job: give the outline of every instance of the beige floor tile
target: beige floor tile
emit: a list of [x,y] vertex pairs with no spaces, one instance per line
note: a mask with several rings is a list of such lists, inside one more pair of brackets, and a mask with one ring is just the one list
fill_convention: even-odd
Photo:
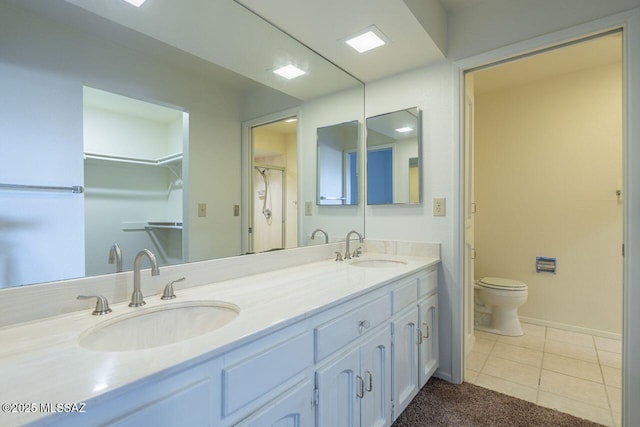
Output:
[[474,330],[474,334],[477,340],[478,338],[481,339],[488,341],[493,342],[497,341],[498,335],[487,332],[486,331]]
[[603,378],[599,364],[584,361],[550,353],[544,353],[543,369],[561,373],[572,376],[600,383],[603,383]]
[[547,332],[546,339],[587,347],[594,348],[594,340],[592,335],[581,333],[552,328],[547,328]]
[[621,420],[622,404],[621,405],[622,398],[621,393],[621,389],[612,387],[606,387],[608,397],[611,409],[616,426],[622,426]]
[[621,369],[607,366],[601,366],[602,372],[606,386],[611,387],[621,388],[621,379],[622,375],[621,373]]
[[488,354],[474,351],[470,351],[466,359],[466,368],[477,372],[481,371],[488,357]]
[[505,359],[495,357],[490,355],[485,364],[481,374],[485,374],[500,378],[508,381],[534,388],[538,387],[540,369],[539,368]]
[[479,374],[479,372],[471,370],[467,368],[468,369],[465,369],[464,377],[464,381],[470,383],[475,384],[476,381]]
[[598,357],[601,365],[616,368],[621,368],[621,354],[600,350],[598,350]]
[[478,377],[475,384],[485,388],[489,389],[524,400],[534,403],[536,403],[537,393],[537,389],[535,388],[529,387],[486,374],[481,373]]
[[546,334],[546,327],[544,326],[531,324],[529,323],[521,323],[521,326],[523,330],[525,335],[528,335],[540,337],[544,338]]
[[546,391],[603,408],[609,410],[609,405],[604,384],[597,383],[544,369],[542,369],[539,391]]
[[499,343],[508,344],[540,351],[542,351],[545,343],[544,338],[538,336],[528,335],[522,335],[524,336],[514,337],[501,336],[497,339]]
[[473,351],[481,353],[489,354],[491,351],[495,343],[495,341],[491,341],[480,338],[476,338],[476,340],[472,350]]
[[595,347],[588,347],[552,340],[547,340],[544,349],[545,353],[550,353],[582,360],[593,363],[598,363],[598,359]]
[[542,364],[543,352],[538,350],[533,350],[528,348],[515,346],[498,342],[492,349],[491,356],[499,357],[539,368]]
[[594,337],[596,348],[599,350],[601,350],[620,354],[622,351],[622,344],[621,340],[618,340],[600,337]]
[[550,408],[555,409],[561,412],[568,413],[577,417],[593,421],[608,426],[613,426],[613,421],[610,411],[607,409],[596,407],[586,403],[575,400],[549,392],[540,391],[538,395],[538,405]]

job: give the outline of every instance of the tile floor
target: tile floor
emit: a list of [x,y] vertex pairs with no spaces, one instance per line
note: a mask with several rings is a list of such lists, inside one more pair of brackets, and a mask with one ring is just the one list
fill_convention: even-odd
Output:
[[466,360],[465,381],[519,398],[609,426],[621,426],[621,341],[541,326],[522,323],[526,335],[519,337],[506,337],[479,331],[475,331],[476,341]]

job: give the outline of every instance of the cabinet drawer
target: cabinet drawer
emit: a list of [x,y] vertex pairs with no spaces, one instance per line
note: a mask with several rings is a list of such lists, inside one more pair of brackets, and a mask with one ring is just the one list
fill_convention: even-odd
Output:
[[392,290],[392,313],[394,314],[400,311],[404,308],[412,304],[416,304],[418,293],[418,285],[419,281],[418,276],[414,276],[405,280],[399,286]]
[[434,293],[437,291],[438,281],[438,276],[437,269],[433,269],[421,274],[420,277],[418,291],[418,299]]
[[352,311],[319,326],[315,328],[315,336],[316,362],[323,359],[360,336],[371,330],[389,318],[391,309],[390,294],[385,294],[366,304],[356,308]]
[[310,331],[293,337],[272,347],[264,349],[256,347],[256,353],[243,360],[229,366],[223,369],[222,376],[223,398],[223,416],[227,416],[300,373],[313,363],[313,339]]

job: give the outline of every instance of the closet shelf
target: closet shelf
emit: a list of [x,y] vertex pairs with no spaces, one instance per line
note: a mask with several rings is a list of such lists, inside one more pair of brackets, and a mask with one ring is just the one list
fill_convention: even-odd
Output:
[[182,161],[183,157],[182,153],[177,153],[155,159],[147,159],[131,157],[110,155],[84,152],[84,159],[88,160],[110,162],[114,162],[155,166],[162,166],[173,167],[177,165]]
[[122,231],[138,231],[158,229],[164,229],[183,230],[183,221],[122,221]]

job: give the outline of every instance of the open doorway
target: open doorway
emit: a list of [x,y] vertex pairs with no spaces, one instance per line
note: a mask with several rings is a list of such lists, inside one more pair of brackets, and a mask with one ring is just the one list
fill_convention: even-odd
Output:
[[[622,171],[623,122],[622,99],[622,33],[615,32],[466,73],[465,82],[465,306],[465,380],[607,425],[620,424],[623,261],[621,252],[623,216]],[[477,329],[492,329],[491,306],[479,296],[476,280],[489,276],[512,279],[526,284],[528,295],[518,312],[525,334],[517,337],[501,335],[498,327],[491,334]]]
[[297,121],[295,117],[285,119],[257,126],[251,128],[252,172],[250,198],[251,205],[249,251],[254,253],[297,247]]

